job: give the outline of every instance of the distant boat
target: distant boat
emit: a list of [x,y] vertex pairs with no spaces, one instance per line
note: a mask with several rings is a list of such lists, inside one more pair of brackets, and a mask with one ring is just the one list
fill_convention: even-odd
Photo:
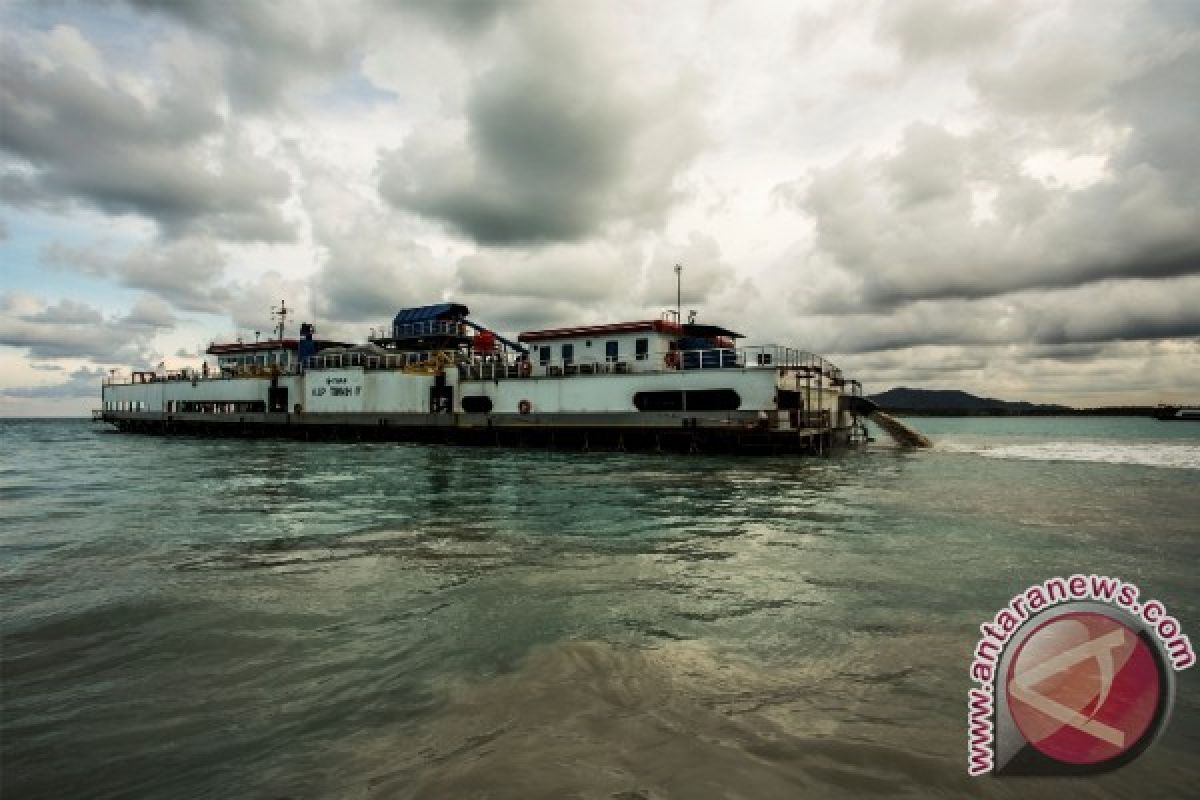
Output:
[[1160,420],[1200,420],[1200,406],[1177,406],[1160,404],[1155,410],[1154,417]]

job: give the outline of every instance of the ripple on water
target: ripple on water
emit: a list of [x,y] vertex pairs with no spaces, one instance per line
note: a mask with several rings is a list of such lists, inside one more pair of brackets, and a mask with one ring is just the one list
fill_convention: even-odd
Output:
[[507,797],[694,798],[741,792],[743,796],[1184,795],[1195,782],[1195,691],[1181,682],[1179,711],[1163,741],[1129,770],[1087,784],[966,783],[962,771],[964,667],[979,621],[1024,585],[1065,569],[1120,569],[1169,602],[1181,620],[1200,619],[1195,583],[1194,486],[1188,471],[1076,462],[986,458],[968,452],[868,453],[814,460],[685,458],[419,447],[187,440],[98,434],[86,425],[38,423],[39,436],[5,435],[0,480],[21,490],[4,498],[1,544],[4,797],[100,796]]

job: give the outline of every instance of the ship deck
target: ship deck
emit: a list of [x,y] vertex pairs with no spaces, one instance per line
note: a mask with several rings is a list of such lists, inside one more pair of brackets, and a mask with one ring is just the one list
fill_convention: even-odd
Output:
[[234,414],[170,413],[147,411],[100,411],[93,418],[114,425],[118,431],[163,435],[190,435],[317,440],[415,442],[480,446],[539,447],[560,449],[656,452],[774,454],[821,454],[850,440],[850,429],[828,427],[819,415],[785,428],[766,426],[755,412],[725,412],[715,414],[660,412],[552,414],[338,413],[304,414],[263,412]]

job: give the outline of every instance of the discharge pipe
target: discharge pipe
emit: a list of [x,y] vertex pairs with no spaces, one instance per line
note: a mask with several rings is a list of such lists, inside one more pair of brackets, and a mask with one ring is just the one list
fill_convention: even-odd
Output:
[[898,444],[904,447],[919,448],[932,448],[932,442],[926,436],[881,410],[875,409],[867,416],[881,428]]

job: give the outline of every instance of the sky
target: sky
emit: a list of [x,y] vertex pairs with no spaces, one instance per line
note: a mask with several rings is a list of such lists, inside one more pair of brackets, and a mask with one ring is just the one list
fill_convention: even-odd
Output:
[[319,336],[360,340],[402,308],[453,299],[500,332],[656,317],[675,302],[674,264],[682,264],[684,310],[747,334],[747,342],[785,344],[825,354],[872,392],[899,386],[962,389],[986,396],[1087,406],[1200,401],[1200,7],[1194,0],[771,2],[767,0],[371,0],[177,3],[166,0],[0,2],[0,416],[82,414],[97,404],[100,378],[114,368],[199,365],[207,343],[271,330],[270,308],[284,299],[300,320],[316,321]]

